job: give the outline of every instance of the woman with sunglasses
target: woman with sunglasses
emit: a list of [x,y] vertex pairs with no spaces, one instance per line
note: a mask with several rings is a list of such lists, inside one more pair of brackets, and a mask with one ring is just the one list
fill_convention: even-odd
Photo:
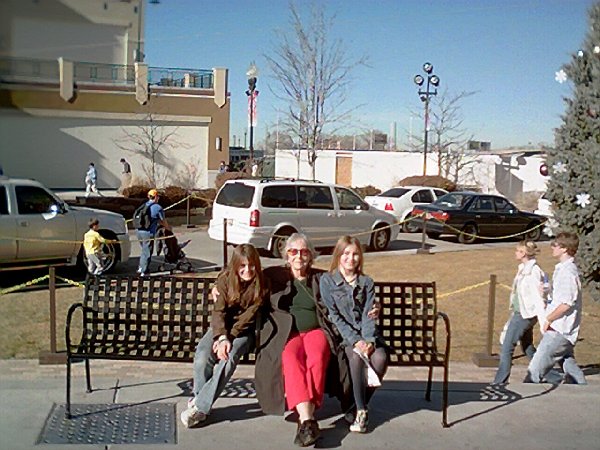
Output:
[[322,405],[326,381],[326,373],[330,375],[329,383],[336,392],[328,388],[329,393],[341,399],[343,408],[351,405],[351,390],[348,369],[339,346],[340,340],[327,317],[327,308],[322,302],[319,292],[319,278],[322,273],[313,269],[312,264],[315,253],[306,236],[296,233],[288,238],[285,248],[286,266],[265,268],[265,277],[269,279],[271,287],[270,305],[260,326],[255,373],[255,385],[258,400],[264,413],[282,415],[286,409],[298,412],[298,421],[294,444],[304,447],[314,444],[320,435],[319,425],[313,413]]
[[[368,315],[375,300],[374,281],[363,273],[363,254],[360,242],[355,237],[343,236],[337,241],[329,271],[320,278],[320,287],[322,298],[328,309],[329,317],[343,338],[342,346],[349,362],[356,412],[355,417],[351,410],[344,418],[351,423],[349,431],[363,433],[367,432],[368,419],[367,404],[386,371],[388,363],[387,347],[378,336],[376,320]],[[377,379],[368,383],[368,370],[374,371]]]
[[242,244],[235,248],[229,265],[218,277],[215,288],[218,295],[213,296],[215,300],[211,320],[211,327],[198,343],[194,360],[194,377],[193,389],[194,397],[190,398],[187,409],[181,413],[181,421],[188,428],[194,427],[206,421],[213,404],[219,396],[235,370],[240,358],[254,347],[255,319],[269,292],[262,273],[260,259],[257,251],[251,244]]

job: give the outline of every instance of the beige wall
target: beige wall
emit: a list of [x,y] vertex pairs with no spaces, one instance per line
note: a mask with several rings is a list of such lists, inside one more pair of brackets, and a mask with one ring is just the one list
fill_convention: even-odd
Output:
[[[207,187],[212,179],[210,170],[217,170],[220,159],[227,159],[229,128],[229,98],[221,109],[217,107],[211,96],[182,96],[164,92],[159,96],[153,93],[146,105],[139,105],[132,90],[117,92],[79,91],[71,103],[60,99],[56,86],[43,89],[0,90],[0,133],[3,137],[0,146],[4,171],[9,175],[36,178],[54,188],[73,188],[81,186],[83,173],[91,160],[98,164],[100,186],[106,188],[118,188],[120,171],[119,158],[125,156],[140,175],[147,162],[133,146],[123,143],[142,131],[151,116],[165,133],[173,133],[170,144],[165,147],[165,159],[161,164],[166,175],[165,184],[177,184],[190,169],[190,165],[196,166],[197,181],[195,187]],[[216,137],[222,137],[222,151],[216,151]]]

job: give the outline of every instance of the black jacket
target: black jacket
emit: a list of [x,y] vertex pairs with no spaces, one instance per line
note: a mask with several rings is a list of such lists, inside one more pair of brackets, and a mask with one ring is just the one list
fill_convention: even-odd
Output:
[[[264,270],[265,277],[269,279],[271,290],[270,301],[261,313],[258,328],[258,339],[256,352],[255,379],[255,385],[258,400],[264,413],[282,415],[285,411],[285,405],[284,386],[281,359],[282,352],[292,330],[293,318],[289,311],[290,304],[286,300],[293,297],[294,291],[293,278],[289,268],[281,266],[268,268]],[[328,318],[327,309],[320,296],[319,289],[319,281],[322,271],[311,269],[307,282],[314,294],[317,308],[317,317],[330,345],[331,355],[326,378],[326,392],[331,396],[335,396],[341,401],[342,411],[347,410],[353,402],[350,374],[347,359],[341,344],[341,337]]]

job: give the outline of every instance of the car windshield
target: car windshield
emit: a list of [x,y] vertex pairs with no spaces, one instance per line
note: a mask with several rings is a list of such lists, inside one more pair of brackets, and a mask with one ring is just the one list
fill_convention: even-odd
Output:
[[384,197],[400,197],[404,195],[408,192],[409,192],[409,189],[403,188],[392,188],[380,194],[379,195],[379,196]]
[[434,202],[433,205],[437,205],[452,209],[460,209],[465,206],[468,201],[474,196],[470,194],[460,193],[450,193],[441,197]]

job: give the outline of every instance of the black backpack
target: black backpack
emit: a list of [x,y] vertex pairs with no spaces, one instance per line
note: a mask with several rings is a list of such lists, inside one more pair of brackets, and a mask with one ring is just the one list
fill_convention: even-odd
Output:
[[151,222],[150,207],[151,205],[147,202],[145,202],[136,209],[133,216],[133,225],[135,229],[146,230],[150,229]]

